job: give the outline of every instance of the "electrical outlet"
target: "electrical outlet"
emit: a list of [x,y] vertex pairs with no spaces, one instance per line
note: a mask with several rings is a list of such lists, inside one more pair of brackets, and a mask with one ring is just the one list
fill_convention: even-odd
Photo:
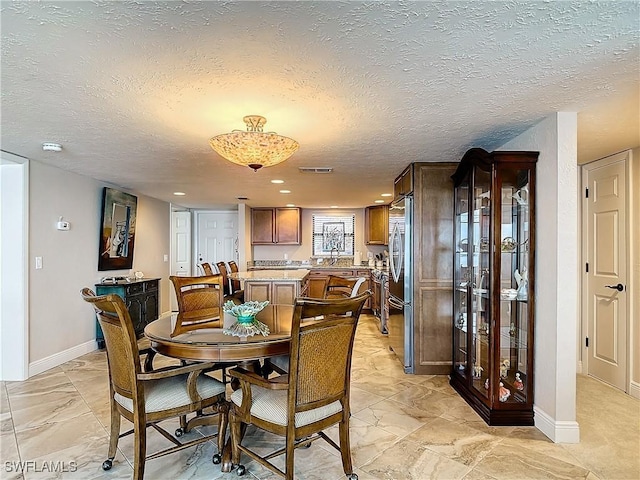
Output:
[[36,257],[35,258],[35,269],[42,269],[43,267],[43,257],[39,256],[38,256]]

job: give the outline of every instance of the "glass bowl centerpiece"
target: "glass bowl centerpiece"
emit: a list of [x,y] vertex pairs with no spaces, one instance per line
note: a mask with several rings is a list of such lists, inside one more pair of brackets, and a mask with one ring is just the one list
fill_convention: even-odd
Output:
[[228,301],[223,304],[223,312],[228,314],[236,318],[236,322],[227,328],[223,329],[224,334],[242,337],[252,336],[259,333],[266,337],[270,332],[268,326],[261,322],[255,318],[256,314],[262,310],[270,301],[259,302],[257,301],[250,301],[238,305],[231,301]]

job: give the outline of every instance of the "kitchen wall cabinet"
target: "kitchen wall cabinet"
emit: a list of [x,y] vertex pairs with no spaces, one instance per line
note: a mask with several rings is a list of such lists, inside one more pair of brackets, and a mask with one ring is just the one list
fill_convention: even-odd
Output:
[[282,245],[301,245],[301,212],[300,208],[295,208],[283,207],[281,208],[253,208],[251,211],[251,232],[252,244],[257,245],[279,244]]
[[[95,285],[97,295],[116,294],[123,298],[125,304],[128,310],[137,336],[142,337],[146,325],[158,318],[159,304],[159,279],[152,279],[132,280],[128,282],[125,280],[120,280],[115,283],[100,283]],[[104,336],[99,324],[96,319],[96,339],[99,348],[105,348]]]
[[501,151],[490,153],[476,147],[465,154],[455,174],[454,261],[453,363],[450,384],[489,425],[534,425],[533,382],[534,301],[534,297],[535,203],[535,169],[538,153]]
[[365,208],[365,243],[368,245],[388,245],[389,235],[389,217],[388,213],[389,209],[389,205],[378,205]]
[[410,164],[394,181],[394,201],[399,199],[404,196],[408,195],[414,191],[414,166],[420,164]]

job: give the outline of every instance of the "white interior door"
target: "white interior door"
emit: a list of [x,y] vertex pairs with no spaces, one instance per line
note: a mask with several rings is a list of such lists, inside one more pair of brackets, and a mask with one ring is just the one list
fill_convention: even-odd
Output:
[[[192,240],[191,229],[191,213],[188,211],[172,211],[171,216],[171,275],[180,276],[192,276],[191,247]],[[171,307],[172,311],[178,311],[177,300],[172,287],[171,302]]]
[[197,254],[195,260],[196,266],[204,262],[210,263],[215,272],[215,264],[220,261],[227,261],[233,260],[237,262],[238,220],[238,216],[237,212],[196,212],[197,231],[196,250]]
[[172,237],[171,275],[180,276],[191,276],[191,213],[187,211],[177,211],[172,213],[172,229],[171,233]]
[[585,211],[586,255],[588,266],[586,274],[586,299],[585,304],[588,326],[588,374],[625,391],[627,390],[628,334],[629,319],[627,286],[628,282],[627,239],[627,170],[630,152],[623,152],[584,166],[584,185],[589,191],[585,195]]

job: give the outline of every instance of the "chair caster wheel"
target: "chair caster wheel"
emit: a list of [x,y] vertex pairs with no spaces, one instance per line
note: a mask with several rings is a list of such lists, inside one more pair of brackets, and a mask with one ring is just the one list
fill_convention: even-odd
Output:
[[220,454],[214,454],[212,458],[212,463],[217,465],[221,463],[222,459]]
[[347,478],[350,480],[358,480],[358,478],[357,474],[352,473],[352,474],[347,475]]
[[238,476],[242,476],[245,475],[246,471],[246,469],[243,465],[239,465],[237,468],[237,474]]
[[113,464],[112,459],[108,459],[104,461],[102,465],[102,469],[106,471],[111,469]]
[[184,430],[181,428],[179,428],[175,430],[175,435],[176,437],[180,437],[184,434]]

